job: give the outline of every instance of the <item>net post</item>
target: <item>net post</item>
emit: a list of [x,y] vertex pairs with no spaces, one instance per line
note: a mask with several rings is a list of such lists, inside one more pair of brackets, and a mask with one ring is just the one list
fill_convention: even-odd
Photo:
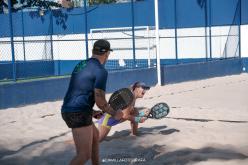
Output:
[[157,58],[156,56],[157,60],[157,77],[158,85],[160,86],[162,85],[161,78],[161,73],[160,58],[160,45],[159,36],[160,38],[159,33],[159,21],[158,6],[158,0],[154,0],[155,12],[155,23],[156,39],[156,52]]

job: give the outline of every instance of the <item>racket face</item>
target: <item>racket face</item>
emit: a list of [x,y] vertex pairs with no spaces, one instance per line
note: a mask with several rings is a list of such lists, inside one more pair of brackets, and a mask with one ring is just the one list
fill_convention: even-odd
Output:
[[151,108],[151,111],[148,117],[150,118],[157,119],[161,119],[167,116],[168,115],[170,110],[168,105],[167,104],[162,102],[163,103],[158,103]]
[[121,88],[123,89],[120,89],[116,91],[110,96],[109,103],[111,107],[115,110],[122,110],[126,108],[131,105],[132,101],[133,103],[134,98],[133,94],[130,89],[126,88]]

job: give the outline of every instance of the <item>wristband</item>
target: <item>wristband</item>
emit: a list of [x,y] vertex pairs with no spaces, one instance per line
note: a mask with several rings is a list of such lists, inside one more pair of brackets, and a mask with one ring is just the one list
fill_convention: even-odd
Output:
[[139,111],[138,117],[139,116],[140,117],[144,117],[145,116],[145,112],[143,111]]
[[140,122],[141,118],[142,117],[135,117],[135,122],[138,123]]

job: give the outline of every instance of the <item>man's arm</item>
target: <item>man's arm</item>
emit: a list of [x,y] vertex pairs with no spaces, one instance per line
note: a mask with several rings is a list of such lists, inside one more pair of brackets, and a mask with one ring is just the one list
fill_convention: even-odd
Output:
[[133,123],[135,123],[135,116],[125,112],[125,110],[123,114],[123,119],[126,120],[128,120],[132,122]]
[[133,108],[134,107],[129,107],[124,110],[123,111],[123,115],[122,119],[127,120],[128,120],[133,123],[142,123],[148,118],[144,117],[140,117],[135,115],[137,114],[132,114]]
[[139,111],[136,107],[132,107],[134,108],[132,109],[130,114],[134,116],[138,116],[139,115]]
[[105,96],[105,91],[104,91],[100,89],[96,89],[94,90],[95,96],[95,101],[97,106],[103,111],[108,113],[113,116],[116,114],[116,110],[115,112],[112,107],[107,103]]

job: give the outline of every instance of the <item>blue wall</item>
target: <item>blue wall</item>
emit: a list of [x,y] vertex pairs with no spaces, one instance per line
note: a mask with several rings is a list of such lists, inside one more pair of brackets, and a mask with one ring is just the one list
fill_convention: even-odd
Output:
[[12,74],[12,69],[13,71],[12,66],[12,64],[10,63],[1,63],[0,66],[0,80],[8,79],[12,79],[13,75]]
[[[65,78],[56,78],[44,80],[36,80],[27,82],[13,83],[6,84],[0,85],[0,109],[25,105],[38,103],[41,102],[59,100],[63,98],[68,87],[69,81],[69,77]],[[109,73],[107,85],[107,92],[112,92],[120,88],[129,86],[136,81],[142,81],[151,86],[155,85],[157,81],[156,70],[154,69],[139,69],[141,70],[119,71]]]
[[[23,62],[18,62],[15,64],[16,68],[16,78],[23,78],[36,77],[53,76],[54,74],[54,61],[27,61]],[[0,80],[7,79],[12,79],[13,77],[13,64],[9,62],[8,64],[7,62],[4,64],[0,64]]]
[[[55,76],[60,75],[70,75],[75,66],[80,60],[56,60],[54,61],[34,61],[20,62],[16,63],[16,77],[19,79],[33,77]],[[206,58],[187,58],[185,59],[161,59],[160,63],[162,64],[160,65],[166,65],[166,67],[171,68],[177,68],[177,63],[181,66],[183,65],[181,64],[186,64],[199,63],[197,64],[192,66],[198,66],[200,67],[202,63],[206,62]],[[10,63],[1,64],[0,67],[0,80],[11,79],[12,79],[13,75],[12,70],[12,63],[8,62]],[[123,70],[124,68],[116,68],[118,65],[118,60],[111,60],[109,64],[105,64],[105,66],[109,71],[114,72],[114,70]],[[147,68],[148,64],[146,59],[139,59],[140,65],[139,63],[140,67],[136,69]],[[246,67],[248,70],[248,62],[247,58],[242,58],[242,66]],[[131,64],[133,60],[125,60],[125,63],[130,64]],[[113,63],[116,63],[115,68],[111,68]],[[218,59],[214,59],[214,58],[211,60],[220,60]],[[152,61],[152,63],[155,62],[156,61]],[[130,69],[132,69],[131,67],[130,65]],[[209,69],[204,68],[207,70]]]
[[[64,9],[60,10],[54,10],[51,12],[47,11],[45,15],[41,18],[36,11],[28,12],[23,12],[13,13],[13,19],[14,35],[19,36],[26,35],[24,36],[57,34],[70,34],[85,33],[85,21],[84,14],[85,12],[83,8],[75,8],[68,10]],[[88,30],[94,28],[102,28],[119,27],[132,26],[131,3],[118,3],[120,4],[102,5],[90,7],[86,10],[89,10],[88,17]],[[205,9],[199,5],[197,0],[177,0],[177,28],[192,27],[205,27]],[[226,25],[232,23],[238,0],[211,0],[211,22],[213,26]],[[134,3],[134,20],[136,26],[154,26],[154,0],[147,0]],[[160,28],[175,28],[175,0],[159,0]],[[9,18],[7,14],[0,14],[0,37],[9,36],[9,24],[8,22]],[[248,24],[248,0],[241,0],[242,8],[242,24]],[[22,30],[21,26],[24,26],[24,31]],[[208,6],[210,1],[206,1]],[[22,23],[22,16],[24,20]]]
[[248,0],[241,0],[241,14],[242,12],[241,17],[241,23],[244,24],[248,24]]
[[[59,100],[63,98],[67,89],[69,81],[69,77],[65,78],[57,78],[44,80],[40,80],[25,82],[4,84],[0,85],[0,109],[11,107],[15,107],[24,105],[31,104],[48,101]],[[244,64],[248,67],[248,60],[245,61],[241,59],[231,59],[227,60],[223,60],[213,61],[205,63],[206,62],[192,64],[188,64],[161,66],[162,78],[162,84],[174,83],[192,80],[204,79],[213,77],[229,75],[235,74],[239,74],[242,72],[242,68]],[[128,86],[136,81],[143,81],[149,85],[154,86],[157,82],[157,76],[155,68],[150,68],[148,69],[142,69],[132,70],[118,71],[109,73],[107,85],[107,92],[112,92],[120,88]]]
[[230,59],[228,60],[219,60],[207,62],[198,63],[186,64],[177,65],[163,66],[161,70],[161,74],[163,82],[163,84],[172,83],[182,82],[185,81],[202,79],[214,77],[221,76],[236,74],[240,74],[242,71],[242,59]]
[[[236,9],[238,1],[236,0],[212,0],[211,3],[212,18],[211,23],[214,26],[228,25],[232,24]],[[240,8],[237,9],[240,10]],[[236,12],[241,12],[239,11],[238,11]],[[246,7],[247,8],[248,10],[248,7]],[[238,7],[240,7],[239,5]],[[236,23],[238,23],[237,21]]]
[[63,78],[57,79],[59,78],[55,79],[34,81],[33,81],[18,83],[12,83],[8,84],[0,85],[0,109],[2,108],[6,108],[19,106],[38,103],[48,101],[56,100],[61,99],[65,92],[68,85],[69,79],[67,78]]
[[247,58],[243,58],[242,61],[242,69],[244,68],[246,69],[242,72],[244,72],[248,73],[248,56]]

